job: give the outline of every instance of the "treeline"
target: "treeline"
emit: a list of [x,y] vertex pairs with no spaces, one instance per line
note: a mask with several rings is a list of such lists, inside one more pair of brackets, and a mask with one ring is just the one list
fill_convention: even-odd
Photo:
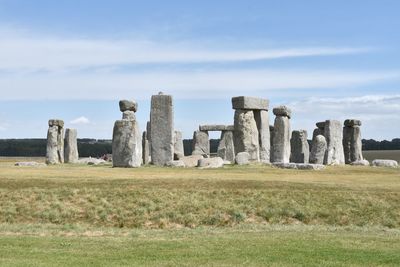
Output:
[[[46,139],[0,139],[0,156],[10,156],[33,157],[35,156],[42,157],[46,155]],[[112,145],[111,140],[83,139],[78,139],[78,149],[81,157],[100,157],[105,154],[112,154]],[[362,142],[363,150],[400,150],[400,138],[397,138],[390,141],[385,140],[381,141],[377,141],[372,139],[363,139]],[[183,139],[185,155],[190,155],[192,151],[192,139]],[[210,139],[210,152],[213,153],[217,152],[219,141],[218,139]]]

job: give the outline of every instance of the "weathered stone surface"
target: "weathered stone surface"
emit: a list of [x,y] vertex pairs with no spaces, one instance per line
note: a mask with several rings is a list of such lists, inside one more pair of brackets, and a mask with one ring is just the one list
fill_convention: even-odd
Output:
[[77,163],[79,164],[96,165],[100,165],[108,163],[105,160],[101,159],[94,158],[88,157],[90,158],[83,158],[79,159]]
[[49,120],[49,127],[47,135],[46,159],[46,164],[57,164],[64,163],[64,132],[63,128],[64,122],[61,120]]
[[274,126],[272,125],[269,126],[270,132],[270,162],[273,161],[274,157],[273,156],[273,146],[274,130]]
[[336,120],[327,120],[325,124],[324,135],[326,139],[327,144],[327,148],[324,159],[324,165],[340,165],[345,164],[343,146],[343,136],[342,127],[340,122]]
[[245,110],[241,110],[239,109],[235,111],[234,122],[234,136],[235,152],[237,153],[244,152],[248,152],[250,155],[250,161],[260,161],[259,142],[259,135],[256,122],[254,118],[254,114],[253,111]]
[[124,111],[123,114],[122,119],[131,120],[136,120],[135,112],[131,111],[127,110],[129,111]]
[[142,135],[142,163],[145,164],[145,165],[150,163],[150,149],[149,142],[147,138],[147,131],[144,131]]
[[151,99],[150,127],[151,159],[153,164],[161,166],[165,165],[169,162],[173,160],[174,148],[174,126],[173,101],[172,96],[168,95],[158,94],[160,95],[153,95]]
[[48,122],[48,124],[51,128],[51,126],[55,126],[64,127],[64,121],[59,119],[50,119]]
[[77,163],[77,162],[79,158],[77,142],[77,130],[75,129],[69,129],[67,128],[65,132],[65,142],[64,159],[66,163]]
[[232,125],[200,125],[199,128],[200,131],[232,131],[234,130],[234,126]]
[[136,112],[138,107],[137,102],[135,101],[125,100],[121,100],[120,102],[119,100],[119,104],[120,110],[121,112],[130,111]]
[[236,110],[240,109],[243,110],[268,110],[269,108],[269,100],[255,97],[241,96],[237,96],[239,97],[233,97],[232,100],[232,108]]
[[291,110],[286,106],[282,105],[283,106],[280,106],[273,108],[273,114],[276,116],[285,116],[289,118],[290,119],[292,114]]
[[273,158],[272,162],[288,163],[290,159],[290,155],[291,151],[290,144],[291,133],[289,117],[285,116],[277,116],[275,119],[274,128],[273,149]]
[[250,164],[250,154],[247,152],[241,152],[236,155],[236,164],[241,165],[245,165]]
[[112,145],[113,167],[140,167],[142,163],[142,138],[139,127],[138,123],[134,120],[117,120],[114,125]]
[[256,123],[258,129],[259,137],[259,138],[260,160],[265,163],[271,162],[270,161],[270,152],[271,148],[270,141],[270,133],[269,118],[268,111],[264,110],[256,110],[254,111],[253,111]]
[[363,123],[359,120],[355,119],[348,119],[344,121],[344,126],[349,127],[357,126],[361,126],[362,124]]
[[235,153],[233,136],[233,132],[231,131],[222,131],[220,140],[217,152],[217,156],[222,158],[224,161],[228,161],[232,163],[236,162],[235,161]]
[[43,163],[33,162],[17,162],[13,165],[20,167],[46,167],[47,165]]
[[198,165],[198,161],[204,157],[201,155],[192,155],[190,156],[186,156],[180,159],[180,161],[184,162],[186,168],[187,167],[196,167]]
[[166,166],[171,167],[186,167],[184,162],[181,160],[174,160],[172,161],[167,163]]
[[299,163],[273,163],[273,166],[280,168],[286,169],[290,169],[307,170],[320,170],[325,168],[325,166],[321,164],[300,163]]
[[361,160],[357,161],[354,161],[350,163],[350,165],[359,166],[369,166],[370,164],[368,160]]
[[305,130],[296,130],[292,132],[291,143],[291,151],[290,162],[299,163],[308,163],[309,161],[309,145],[307,139],[307,131]]
[[324,163],[324,159],[327,147],[327,145],[325,137],[322,135],[318,135],[313,139],[312,143],[310,156],[309,161],[309,162],[313,164],[322,164]]
[[184,157],[184,147],[183,143],[182,132],[178,131],[175,131],[174,136],[174,160],[178,160]]
[[388,167],[397,168],[398,166],[398,162],[394,160],[380,159],[376,159],[372,161],[372,166],[377,167]]
[[208,132],[204,131],[195,131],[193,135],[192,146],[192,155],[201,155],[204,157],[208,157],[210,153],[210,148],[209,137]]
[[207,158],[199,159],[198,163],[198,167],[201,168],[220,168],[224,166],[224,161],[222,158],[218,157],[214,157],[212,158]]
[[362,151],[362,147],[361,130],[359,126],[347,126],[343,127],[343,145],[345,161],[346,164],[350,164],[351,162],[364,160],[363,159]]
[[325,127],[325,123],[327,122],[324,121],[322,122],[318,122],[316,123],[316,127],[323,130]]
[[313,132],[313,135],[312,140],[314,140],[316,136],[320,135],[324,135],[324,129],[319,128],[315,128]]

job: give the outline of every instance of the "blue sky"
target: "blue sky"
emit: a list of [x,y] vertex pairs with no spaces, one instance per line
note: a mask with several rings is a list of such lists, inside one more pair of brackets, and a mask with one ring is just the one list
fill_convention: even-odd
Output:
[[[118,99],[136,99],[139,104],[138,119],[143,130],[149,117],[149,102],[151,95],[162,91],[175,97],[175,127],[183,132],[188,139],[199,124],[210,123],[232,124],[233,114],[230,103],[231,96],[241,95],[258,96],[270,99],[271,107],[284,104],[293,109],[292,128],[312,131],[315,122],[328,119],[360,118],[363,122],[363,137],[382,140],[400,137],[400,112],[400,15],[400,1],[391,0],[315,1],[282,0],[278,1],[108,1],[40,1],[0,0],[0,138],[46,137],[48,118],[60,118],[65,120],[67,127],[77,128],[80,137],[111,138],[113,122],[121,117],[118,107]],[[269,122],[273,124],[272,113]]]

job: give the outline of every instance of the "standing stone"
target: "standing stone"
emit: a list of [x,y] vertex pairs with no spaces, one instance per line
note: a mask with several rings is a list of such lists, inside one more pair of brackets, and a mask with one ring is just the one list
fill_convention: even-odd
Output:
[[362,151],[361,130],[360,128],[361,124],[361,120],[345,120],[343,130],[343,146],[344,150],[345,162],[347,164],[354,162],[361,162],[363,159]]
[[269,126],[270,134],[270,161],[273,161],[273,146],[274,130],[274,126],[272,125]]
[[307,131],[305,130],[296,130],[292,132],[291,143],[291,151],[290,162],[299,163],[309,163],[309,146],[307,138]]
[[312,140],[314,140],[314,138],[318,135],[324,135],[325,123],[326,122],[317,122],[316,124],[317,128],[315,130],[314,128]]
[[174,152],[174,127],[173,100],[171,95],[164,95],[161,93],[158,95],[153,95],[151,99],[150,126],[151,160],[154,165],[163,166],[169,162],[173,160]]
[[143,164],[149,164],[150,160],[150,148],[147,133],[147,131],[144,131],[142,137],[142,152]]
[[233,137],[233,132],[231,131],[222,131],[220,140],[217,152],[217,156],[222,158],[224,161],[228,161],[232,163],[236,162],[235,161],[235,153]]
[[113,135],[112,146],[113,167],[140,167],[142,162],[142,144],[141,135],[137,121],[133,120],[128,120],[124,119],[122,120],[117,120],[114,125]]
[[119,103],[120,111],[123,112],[127,111],[131,111],[135,113],[137,110],[138,106],[136,101],[132,100],[133,101],[127,100],[121,100]]
[[325,154],[324,163],[326,165],[341,165],[345,163],[344,157],[343,144],[343,132],[342,127],[340,122],[336,120],[327,120],[325,123],[324,135],[326,139],[327,145],[327,149]]
[[234,139],[235,153],[246,152],[250,153],[250,161],[259,161],[260,159],[259,139],[259,135],[256,122],[254,118],[254,114],[253,111],[249,110],[236,109],[234,119]]
[[77,163],[79,159],[78,149],[77,142],[77,130],[75,129],[66,129],[65,134],[65,149],[64,158],[66,163]]
[[184,147],[183,143],[182,132],[178,131],[175,131],[174,136],[174,160],[178,160],[184,157]]
[[258,130],[259,134],[260,157],[261,162],[269,163],[270,161],[270,137],[269,118],[268,111],[266,110],[255,110],[253,111]]
[[274,126],[273,150],[273,162],[282,163],[289,163],[291,150],[290,145],[291,132],[290,125],[291,110],[285,106],[280,106],[273,109],[273,112],[276,116]]
[[210,145],[208,132],[197,130],[199,131],[195,131],[193,135],[192,146],[192,155],[201,155],[205,157],[209,157],[210,153]]
[[149,161],[148,163],[152,162],[151,161],[151,126],[150,121],[147,121],[146,126],[146,135],[148,143],[149,153]]
[[49,127],[47,135],[46,159],[46,164],[57,164],[64,163],[64,129],[63,131],[64,122],[61,120],[53,119],[48,122]]
[[327,148],[327,145],[325,137],[322,135],[318,135],[313,139],[312,143],[312,147],[309,162],[313,164],[323,164],[324,162],[325,153]]

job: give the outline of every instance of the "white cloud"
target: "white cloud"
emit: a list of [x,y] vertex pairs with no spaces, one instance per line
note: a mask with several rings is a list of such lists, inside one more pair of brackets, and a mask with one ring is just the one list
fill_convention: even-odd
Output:
[[83,116],[79,117],[69,122],[72,124],[78,125],[81,124],[90,124],[90,120],[87,118]]

